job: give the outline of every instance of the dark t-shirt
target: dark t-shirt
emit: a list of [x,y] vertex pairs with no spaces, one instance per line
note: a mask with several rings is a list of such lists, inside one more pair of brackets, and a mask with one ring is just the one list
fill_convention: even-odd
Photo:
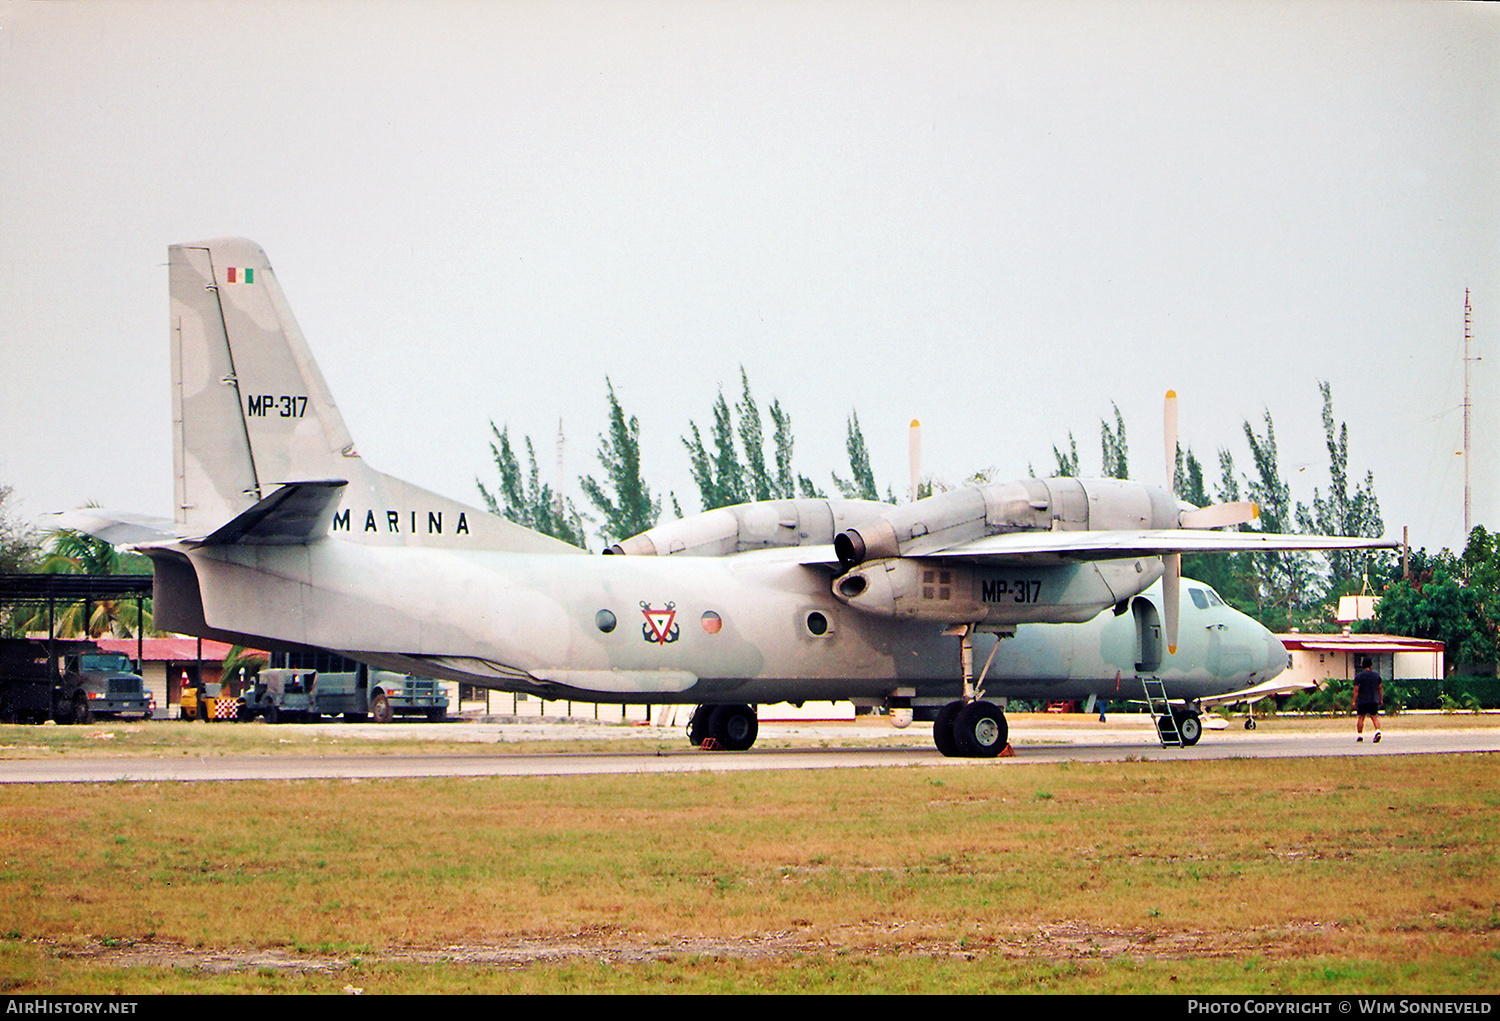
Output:
[[1373,670],[1363,670],[1356,674],[1354,681],[1356,692],[1355,701],[1357,705],[1379,705],[1381,701],[1380,692],[1382,680],[1379,674]]

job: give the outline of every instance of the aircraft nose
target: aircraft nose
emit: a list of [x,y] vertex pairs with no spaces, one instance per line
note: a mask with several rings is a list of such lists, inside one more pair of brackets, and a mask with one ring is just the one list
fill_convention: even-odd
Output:
[[1267,631],[1264,636],[1265,646],[1265,655],[1266,679],[1272,679],[1288,668],[1288,654],[1286,648],[1275,635]]

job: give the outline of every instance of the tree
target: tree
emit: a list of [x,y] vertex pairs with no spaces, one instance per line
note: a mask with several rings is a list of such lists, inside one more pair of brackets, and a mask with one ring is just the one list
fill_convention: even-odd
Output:
[[1064,453],[1054,446],[1053,451],[1056,463],[1056,477],[1069,478],[1075,478],[1081,476],[1080,461],[1076,441],[1071,431],[1068,433],[1069,453]]
[[[1112,402],[1117,427],[1112,431],[1108,423],[1101,419],[1102,472],[1105,478],[1125,480],[1129,478],[1126,434],[1123,418],[1117,406]],[[1076,465],[1076,449],[1073,457]]]
[[[1285,630],[1292,610],[1313,599],[1315,579],[1308,556],[1302,553],[1278,551],[1250,555],[1248,561],[1254,572],[1254,593],[1260,621],[1275,630]],[[1266,434],[1258,437],[1248,421],[1244,423],[1244,430],[1256,468],[1256,476],[1247,479],[1247,494],[1260,508],[1260,531],[1272,533],[1289,533],[1298,516],[1298,508],[1292,504],[1289,488],[1281,477],[1273,421],[1268,410],[1265,415]]]
[[846,445],[850,461],[852,478],[848,481],[841,479],[837,473],[833,473],[834,485],[846,499],[859,499],[876,501],[880,499],[869,461],[867,448],[858,421],[857,412],[852,412],[849,420]]
[[611,382],[606,378],[609,407],[609,430],[601,437],[598,455],[604,470],[609,491],[591,476],[581,477],[580,482],[585,494],[605,518],[600,533],[607,543],[618,542],[654,527],[661,513],[661,501],[652,499],[649,488],[641,477],[639,445],[640,429],[638,420],[633,416],[627,421]]
[[583,520],[573,503],[540,482],[539,466],[530,437],[524,438],[530,465],[529,474],[523,479],[521,468],[508,438],[508,428],[500,431],[491,420],[492,435],[491,450],[500,479],[499,489],[493,495],[480,480],[476,482],[486,507],[491,513],[541,533],[553,536],[580,548],[586,549]]
[[[706,449],[696,423],[690,423],[691,439],[684,438],[683,442],[690,455],[690,470],[699,489],[701,502],[704,510],[744,503],[747,497],[745,471],[740,464],[734,441],[734,430],[727,402],[721,391],[713,408],[713,426],[711,432],[714,448],[712,454]],[[761,456],[762,470],[764,475],[763,458],[757,450],[757,456]],[[759,424],[757,416],[756,429],[758,434]]]
[[7,507],[13,492],[10,486],[0,486],[0,573],[26,573],[33,569],[40,556],[40,544],[34,532],[22,521],[15,517]]
[[[824,495],[805,477],[795,475],[792,466],[794,439],[789,415],[775,399],[769,409],[773,430],[775,473],[769,468],[765,448],[763,421],[746,373],[742,366],[742,397],[734,405],[735,423],[732,429],[728,404],[721,392],[713,410],[712,453],[707,449],[698,426],[690,422],[691,435],[682,439],[690,457],[690,471],[699,489],[702,506],[706,510],[745,502],[795,498],[800,485],[804,496],[821,499]],[[743,460],[735,449],[736,435]]]
[[[49,608],[38,608],[26,624],[27,630],[46,630],[51,625],[53,634],[58,637],[99,637],[105,635],[128,637],[142,632],[153,633],[151,601],[126,598],[79,602],[64,607],[54,620],[49,621]],[[122,553],[109,543],[82,532],[60,528],[50,534],[49,549],[37,566],[39,573],[97,575],[147,575],[153,572],[147,557],[133,553]]]
[[[1304,532],[1334,536],[1379,538],[1385,532],[1374,490],[1373,473],[1367,472],[1364,483],[1351,491],[1348,478],[1348,426],[1341,422],[1335,430],[1330,384],[1325,381],[1318,384],[1322,398],[1322,416],[1330,462],[1330,489],[1326,499],[1315,489],[1311,510],[1298,505],[1299,524]],[[1357,593],[1369,567],[1380,555],[1357,551],[1330,551],[1324,554],[1329,566],[1328,590],[1331,595]]]
[[1475,528],[1462,559],[1445,550],[1430,556],[1423,550],[1412,552],[1407,575],[1389,578],[1377,604],[1374,619],[1358,624],[1359,631],[1398,634],[1444,642],[1446,660],[1462,669],[1493,670],[1497,654],[1497,623],[1493,589],[1463,583],[1466,562],[1472,567],[1487,563],[1486,571],[1500,569],[1494,562],[1492,543],[1482,528]]
[[764,450],[762,422],[758,408],[752,396],[747,375],[742,365],[742,398],[736,405],[739,435],[745,459],[744,487],[747,498],[756,501],[770,500],[779,497],[778,487],[767,469]]

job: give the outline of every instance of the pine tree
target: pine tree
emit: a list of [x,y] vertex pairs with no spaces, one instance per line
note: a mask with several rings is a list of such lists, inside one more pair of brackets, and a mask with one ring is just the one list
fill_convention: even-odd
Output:
[[848,422],[848,433],[846,445],[850,461],[852,479],[846,482],[833,472],[834,485],[846,499],[859,499],[876,501],[880,499],[869,461],[867,448],[858,421],[857,412],[853,412]]
[[582,477],[579,482],[585,494],[605,518],[600,534],[608,544],[618,542],[654,527],[661,512],[660,500],[652,500],[649,488],[641,477],[639,445],[640,427],[636,417],[626,419],[611,382],[607,379],[609,411],[609,431],[601,437],[598,456],[605,473],[608,490],[591,476]]
[[553,536],[580,548],[586,549],[583,519],[570,500],[565,500],[548,486],[541,483],[539,466],[530,437],[524,438],[530,466],[528,477],[523,479],[521,468],[508,438],[508,428],[500,431],[491,420],[492,435],[491,450],[500,479],[499,489],[493,495],[482,482],[476,481],[484,503],[489,512],[536,531]]
[[[1112,432],[1107,422],[1101,420],[1101,436],[1103,477],[1124,480],[1129,478],[1126,435],[1123,418],[1117,406],[1112,402],[1117,426]],[[1076,449],[1074,458],[1076,466]]]

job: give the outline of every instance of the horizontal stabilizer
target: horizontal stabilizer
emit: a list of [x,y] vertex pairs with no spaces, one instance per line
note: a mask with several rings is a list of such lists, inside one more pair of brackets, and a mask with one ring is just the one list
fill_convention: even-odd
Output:
[[1231,705],[1241,702],[1252,702],[1268,697],[1294,694],[1300,691],[1317,689],[1317,682],[1305,680],[1281,680],[1273,679],[1262,684],[1232,692],[1206,697],[1199,700],[1201,707],[1205,709],[1221,705]]
[[99,508],[83,508],[44,516],[42,521],[46,530],[81,532],[115,546],[153,542],[169,541],[174,538],[173,521],[169,519],[114,512]]
[[241,545],[290,545],[309,542],[328,533],[341,496],[347,482],[343,480],[325,480],[285,484],[195,545],[200,546]]

